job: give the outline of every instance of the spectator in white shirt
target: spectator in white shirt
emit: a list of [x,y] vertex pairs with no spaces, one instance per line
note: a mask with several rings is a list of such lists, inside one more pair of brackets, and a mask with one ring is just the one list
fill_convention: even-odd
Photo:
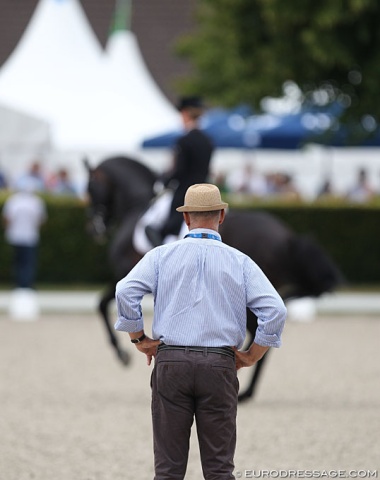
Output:
[[13,248],[13,272],[16,288],[33,288],[36,276],[37,262],[37,253],[40,236],[40,228],[47,218],[46,207],[44,201],[34,193],[30,186],[11,195],[6,201],[3,208],[2,214],[5,227],[5,236],[6,240]]

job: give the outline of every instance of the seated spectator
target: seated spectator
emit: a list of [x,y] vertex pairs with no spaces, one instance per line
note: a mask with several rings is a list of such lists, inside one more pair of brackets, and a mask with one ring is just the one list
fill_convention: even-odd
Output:
[[45,180],[40,163],[38,161],[34,161],[27,172],[16,179],[15,186],[16,190],[31,191],[38,192],[42,192],[46,190]]
[[277,174],[272,174],[267,177],[268,185],[268,194],[271,196],[277,196],[292,199],[300,199],[301,197],[299,192],[294,184],[292,176],[288,174],[282,173],[275,173]]
[[260,173],[254,169],[252,163],[247,163],[243,169],[239,169],[232,171],[230,175],[226,178],[226,184],[229,190],[236,193],[243,193],[259,197],[263,197],[268,193],[267,182],[265,177]]
[[58,170],[56,176],[52,180],[49,189],[53,194],[62,195],[77,195],[76,189],[71,181],[67,170],[63,168]]
[[226,176],[224,172],[219,172],[217,173],[213,173],[211,176],[212,183],[213,183],[218,186],[219,190],[223,193],[229,193],[229,190],[226,184]]
[[297,189],[294,184],[292,176],[291,176],[287,174],[284,174],[280,176],[280,193],[284,196],[291,198],[299,199],[300,195]]
[[375,196],[375,192],[370,183],[368,179],[366,170],[362,168],[358,171],[356,183],[348,190],[346,197],[349,200],[355,202],[362,203],[366,202],[370,200]]
[[319,190],[317,194],[317,199],[332,198],[332,197],[337,198],[339,197],[334,188],[330,179],[326,179],[323,183]]

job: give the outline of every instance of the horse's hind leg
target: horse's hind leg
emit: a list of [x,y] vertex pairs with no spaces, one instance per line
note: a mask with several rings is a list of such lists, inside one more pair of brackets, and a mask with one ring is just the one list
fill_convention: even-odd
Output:
[[253,374],[250,382],[246,390],[238,396],[238,401],[241,402],[253,397],[256,390],[256,387],[259,379],[261,375],[263,366],[268,355],[268,351],[262,358],[262,359],[258,361],[256,365],[254,367]]
[[116,351],[117,355],[120,360],[124,365],[128,365],[130,362],[130,357],[129,353],[122,348],[120,346],[113,327],[110,323],[109,312],[109,304],[114,300],[115,290],[113,285],[102,297],[99,304],[98,308],[101,315],[103,319],[106,329],[108,333],[110,342],[113,346]]
[[[245,391],[239,394],[238,401],[241,402],[253,397],[254,395],[257,384],[262,372],[262,370],[265,360],[268,355],[268,351],[261,360],[259,360],[253,368],[252,376],[249,384]],[[251,346],[255,337],[257,326],[257,319],[255,315],[251,311],[247,310],[247,334],[250,336],[249,347]]]

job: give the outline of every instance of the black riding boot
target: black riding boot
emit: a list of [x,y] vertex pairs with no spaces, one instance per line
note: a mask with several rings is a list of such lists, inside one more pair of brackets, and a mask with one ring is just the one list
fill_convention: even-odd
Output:
[[149,241],[152,245],[154,247],[161,245],[163,242],[163,238],[160,230],[149,225],[148,224],[145,228],[145,233]]

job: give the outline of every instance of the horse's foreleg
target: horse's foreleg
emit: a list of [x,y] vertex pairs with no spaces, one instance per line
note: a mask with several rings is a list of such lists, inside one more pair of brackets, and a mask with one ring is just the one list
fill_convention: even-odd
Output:
[[118,357],[122,364],[127,365],[130,363],[130,356],[128,352],[121,348],[114,329],[110,322],[109,311],[109,307],[110,303],[114,300],[114,294],[115,290],[114,286],[103,295],[100,301],[98,308],[101,315],[103,319],[109,338],[110,342],[113,346],[116,351]]

